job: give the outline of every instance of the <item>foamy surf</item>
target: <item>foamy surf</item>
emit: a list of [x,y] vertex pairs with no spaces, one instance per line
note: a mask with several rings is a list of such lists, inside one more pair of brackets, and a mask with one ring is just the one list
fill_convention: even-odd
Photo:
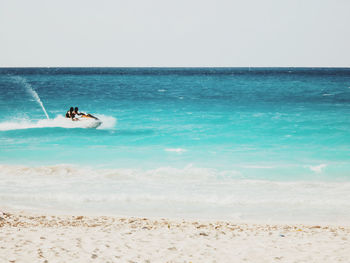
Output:
[[225,171],[189,166],[183,168],[163,167],[152,169],[95,169],[87,167],[67,165],[41,166],[42,167],[0,165],[0,180],[7,183],[0,186],[0,206],[4,205],[14,208],[55,210],[105,214],[125,215],[162,216],[176,217],[215,218],[233,219],[232,215],[239,215],[243,220],[303,221],[307,220],[329,222],[344,222],[350,219],[350,210],[348,204],[350,189],[350,182],[295,181],[291,182],[241,179],[235,176],[235,171]]
[[[53,128],[57,127],[62,128],[95,128],[95,119],[80,121],[73,121],[70,119],[68,119],[61,115],[59,115],[53,119],[44,119],[36,121],[33,121],[26,119],[17,120],[4,122],[0,123],[0,131],[19,130],[24,129],[47,128]],[[116,126],[117,119],[111,116],[101,115],[96,115],[97,118],[101,120],[102,124],[97,129],[111,129]]]

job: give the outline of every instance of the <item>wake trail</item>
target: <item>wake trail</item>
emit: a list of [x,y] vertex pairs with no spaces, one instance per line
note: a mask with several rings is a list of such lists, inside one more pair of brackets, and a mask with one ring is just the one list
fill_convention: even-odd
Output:
[[[95,120],[87,121],[76,121],[74,122],[70,119],[65,118],[63,115],[59,115],[52,119],[44,119],[36,121],[32,121],[27,119],[24,119],[13,121],[0,122],[0,131],[19,130],[38,128],[58,128],[56,127],[63,128],[91,128],[91,124],[93,124]],[[117,119],[111,116],[100,115],[96,115],[102,122],[101,126],[96,129],[113,129],[116,124]]]

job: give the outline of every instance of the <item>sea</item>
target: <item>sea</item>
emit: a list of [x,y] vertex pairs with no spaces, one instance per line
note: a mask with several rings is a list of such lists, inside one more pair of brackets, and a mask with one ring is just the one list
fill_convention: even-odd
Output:
[[[261,222],[314,222],[342,224],[350,221],[350,68],[0,68],[0,209],[18,209],[55,213],[208,219]],[[92,114],[103,122],[98,128],[91,128],[65,118],[65,114],[70,107],[79,107],[80,111]]]

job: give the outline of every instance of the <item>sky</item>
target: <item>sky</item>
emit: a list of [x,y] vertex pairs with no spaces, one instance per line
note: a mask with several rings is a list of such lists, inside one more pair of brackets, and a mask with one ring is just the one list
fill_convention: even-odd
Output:
[[350,0],[178,0],[21,0],[0,0],[0,67],[181,67],[350,67]]

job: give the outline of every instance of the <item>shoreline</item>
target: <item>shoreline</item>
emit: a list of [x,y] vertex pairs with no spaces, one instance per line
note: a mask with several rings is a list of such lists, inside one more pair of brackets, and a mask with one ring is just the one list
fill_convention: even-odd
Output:
[[309,225],[303,224],[273,224],[239,223],[231,221],[215,220],[184,220],[160,218],[95,216],[59,215],[41,214],[17,211],[0,213],[0,261],[8,262],[122,262],[232,262],[233,258],[237,262],[273,262],[277,261],[286,262],[347,262],[350,251],[349,240],[350,226]]
[[81,211],[62,209],[56,209],[50,208],[46,209],[40,208],[17,208],[2,205],[0,208],[0,212],[8,213],[16,215],[31,216],[41,216],[72,217],[82,216],[89,218],[107,217],[114,218],[146,218],[150,220],[160,220],[181,221],[185,221],[189,222],[193,221],[206,222],[233,222],[237,224],[262,225],[298,225],[311,226],[315,225],[333,227],[346,227],[350,228],[350,221],[345,219],[336,221],[326,220],[314,220],[292,219],[288,220],[280,219],[274,219],[265,217],[261,217],[258,219],[218,216],[192,215],[184,216],[183,214],[179,215],[170,215],[165,213],[164,215],[151,214],[147,213],[146,214],[128,213],[125,214],[107,213],[79,210]]

